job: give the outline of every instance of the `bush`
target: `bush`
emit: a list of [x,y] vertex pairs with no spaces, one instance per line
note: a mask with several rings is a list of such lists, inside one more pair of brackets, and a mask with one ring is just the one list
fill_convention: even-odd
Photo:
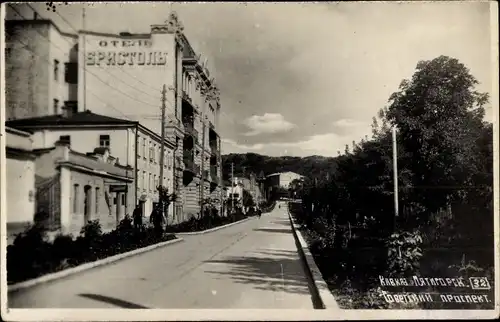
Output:
[[225,225],[245,219],[252,215],[248,214],[244,214],[239,208],[236,212],[230,214],[226,217],[227,216],[220,216],[216,208],[209,208],[207,212],[205,209],[204,215],[199,218],[192,217],[187,221],[174,225],[167,226],[166,231],[171,233],[180,232],[196,232],[210,229]]
[[166,234],[160,237],[153,233],[153,228],[137,230],[132,227],[130,219],[127,215],[119,224],[115,230],[103,234],[99,221],[89,221],[81,230],[80,235],[75,240],[71,236],[58,234],[52,243],[47,242],[43,227],[39,225],[32,226],[17,236],[13,244],[7,247],[7,278],[9,284],[20,282],[64,269],[129,251],[154,244],[174,239],[176,235]]

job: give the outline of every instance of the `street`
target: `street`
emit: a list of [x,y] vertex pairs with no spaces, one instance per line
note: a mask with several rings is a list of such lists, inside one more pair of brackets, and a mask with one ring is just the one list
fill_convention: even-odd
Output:
[[280,208],[276,206],[274,211],[259,218],[253,218],[243,223],[202,235],[183,236],[184,242],[168,246],[71,276],[11,294],[8,299],[10,308],[157,308],[198,309],[206,308],[235,309],[239,308],[270,309],[289,309],[313,308],[311,297],[308,285],[296,247],[285,205],[282,203]]

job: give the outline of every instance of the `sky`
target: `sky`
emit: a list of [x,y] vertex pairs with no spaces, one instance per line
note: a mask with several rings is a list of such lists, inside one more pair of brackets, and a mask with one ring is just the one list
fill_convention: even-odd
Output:
[[[133,33],[148,33],[151,24],[160,24],[167,19],[170,10],[176,11],[185,28],[185,33],[193,47],[205,57],[221,91],[221,119],[220,130],[223,154],[251,152],[273,156],[307,156],[311,155],[334,156],[348,144],[371,135],[372,117],[385,106],[390,95],[397,90],[401,81],[412,76],[418,61],[432,59],[442,55],[454,57],[467,66],[480,83],[477,90],[493,93],[490,14],[490,4],[482,2],[432,2],[386,3],[338,2],[334,3],[134,3],[86,4],[86,30],[115,33],[126,31]],[[47,10],[45,3],[32,3],[33,7],[45,18],[52,19],[64,31],[71,32],[82,27],[81,4],[57,5],[57,14]],[[493,111],[489,105],[486,119],[492,120]],[[72,26],[63,21],[58,14],[70,21]]]

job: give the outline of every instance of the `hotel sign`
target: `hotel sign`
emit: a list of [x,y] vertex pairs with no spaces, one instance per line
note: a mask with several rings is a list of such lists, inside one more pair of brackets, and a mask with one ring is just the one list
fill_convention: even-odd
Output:
[[[103,65],[108,66],[114,66],[137,65],[141,66],[162,65],[166,65],[167,57],[168,53],[160,51],[152,51],[147,49],[152,47],[152,42],[149,40],[101,40],[98,42],[99,50],[95,51],[90,51],[85,54],[86,66],[99,66]],[[136,48],[138,50],[129,50]]]

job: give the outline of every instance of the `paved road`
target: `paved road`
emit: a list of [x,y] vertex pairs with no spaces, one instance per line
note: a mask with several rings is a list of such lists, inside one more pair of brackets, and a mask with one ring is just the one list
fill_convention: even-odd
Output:
[[215,308],[224,309],[251,308],[258,309],[313,308],[307,281],[297,251],[285,207],[276,208],[273,212],[227,228],[203,235],[183,236],[184,242],[161,248],[72,276],[9,295],[9,308],[175,308],[179,309],[196,308]]

